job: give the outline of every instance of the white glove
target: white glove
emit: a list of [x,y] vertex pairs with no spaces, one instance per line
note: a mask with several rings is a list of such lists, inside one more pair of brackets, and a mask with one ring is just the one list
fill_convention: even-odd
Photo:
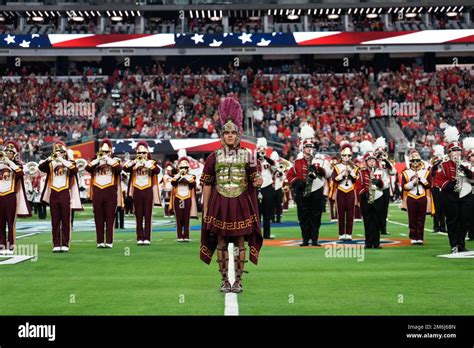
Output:
[[145,168],[150,169],[152,167],[153,163],[153,161],[151,160],[149,160],[145,162]]
[[116,160],[113,159],[109,157],[106,158],[106,163],[111,166],[116,164]]
[[92,160],[90,163],[91,166],[95,166],[98,165],[100,160],[96,158],[97,159]]
[[343,176],[342,173],[336,177],[337,182],[338,181],[342,181],[343,180]]
[[9,159],[10,158],[5,157],[5,163],[14,171],[15,171],[20,167],[14,163],[14,162]]

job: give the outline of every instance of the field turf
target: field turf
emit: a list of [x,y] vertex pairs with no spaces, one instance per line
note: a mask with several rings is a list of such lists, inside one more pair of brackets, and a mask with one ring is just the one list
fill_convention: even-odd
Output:
[[[152,245],[148,247],[136,246],[134,227],[116,231],[114,249],[96,249],[94,229],[73,232],[71,252],[63,254],[52,254],[51,233],[46,232],[18,239],[18,244],[38,245],[38,260],[0,266],[2,303],[0,307],[0,315],[224,315],[225,296],[219,293],[220,278],[215,261],[209,267],[199,260],[200,221],[194,221],[190,243],[177,243],[173,225],[154,228]],[[380,250],[364,250],[363,261],[349,257],[328,257],[326,248],[266,245],[262,248],[258,267],[247,263],[248,274],[243,275],[244,292],[238,295],[239,315],[474,315],[474,301],[471,288],[474,281],[474,259],[440,259],[436,255],[450,253],[447,236],[425,231],[426,246],[387,246]],[[295,208],[284,214],[284,224],[272,224],[272,232],[277,238],[298,240],[300,235]],[[389,239],[408,240],[408,227],[388,222]],[[325,213],[320,240],[336,238],[337,224],[331,223]],[[395,205],[390,206],[389,221],[407,224],[407,215]],[[84,212],[76,213],[75,224],[93,219],[91,207],[87,206]],[[354,238],[363,239],[363,225],[360,221],[355,225]],[[38,220],[31,218],[18,221],[19,238],[22,224]],[[154,220],[163,219],[161,210],[156,210]],[[432,217],[427,217],[426,229],[432,228]],[[474,242],[467,242],[467,248],[474,249]],[[127,220],[135,221],[131,215]]]

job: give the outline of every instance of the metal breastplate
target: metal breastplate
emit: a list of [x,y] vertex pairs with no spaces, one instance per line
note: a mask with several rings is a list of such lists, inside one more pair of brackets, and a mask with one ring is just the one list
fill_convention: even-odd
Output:
[[247,180],[246,168],[248,159],[248,154],[246,149],[240,149],[235,153],[231,154],[227,153],[222,149],[216,150],[216,162],[215,166],[216,178],[216,190],[223,196],[229,198],[234,198],[240,196],[247,188],[248,183]]

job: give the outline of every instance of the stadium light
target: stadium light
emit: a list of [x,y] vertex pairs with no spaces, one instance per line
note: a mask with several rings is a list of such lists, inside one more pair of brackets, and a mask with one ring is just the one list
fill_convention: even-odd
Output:
[[[256,11],[252,10],[252,15],[248,17],[250,21],[251,20],[256,20],[255,17],[256,19],[255,12]],[[247,14],[248,16],[248,12],[247,10]]]
[[38,22],[42,22],[44,20],[43,17],[35,16],[33,16],[32,19],[33,21]]
[[423,7],[421,7],[418,9],[418,13],[420,13],[423,9]]
[[119,22],[123,20],[123,18],[119,16],[113,16],[110,18],[112,21]]
[[337,14],[330,14],[326,17],[328,17],[328,19],[338,19],[339,17],[339,15]]
[[462,11],[464,7],[465,6],[462,6],[459,8],[459,12],[463,12]]
[[141,16],[141,13],[138,9],[137,14],[139,16]]
[[76,22],[80,22],[84,21],[84,17],[80,16],[76,16],[72,17],[72,20]]
[[458,13],[456,12],[448,12],[445,14],[449,17],[454,17],[458,15]]
[[302,10],[300,9],[299,9],[297,14],[298,16],[301,15]]
[[340,7],[338,10],[338,14],[340,15],[342,10]]
[[434,11],[436,13],[438,11],[439,7],[436,7]]
[[4,20],[7,19],[3,16],[0,16],[0,22],[6,21]]
[[379,8],[378,13],[379,14],[381,14],[382,10],[382,8]]
[[370,19],[377,18],[378,16],[379,15],[374,13],[370,13],[365,16]]
[[355,14],[357,14],[358,8],[355,8],[354,13]]
[[107,14],[110,18],[111,15],[109,11],[107,11]]
[[217,21],[221,20],[221,17],[217,16],[217,11],[215,10],[213,11],[213,15],[214,16],[210,17],[211,21]]
[[431,7],[428,9],[428,13],[432,13],[431,12],[433,8],[434,7]]
[[440,12],[444,12],[445,8],[445,6],[443,6],[440,11]]
[[413,18],[417,16],[417,14],[412,12],[411,13],[407,13],[406,12],[405,17],[409,18]]
[[101,16],[99,11],[96,11],[98,17],[99,16],[100,17]]

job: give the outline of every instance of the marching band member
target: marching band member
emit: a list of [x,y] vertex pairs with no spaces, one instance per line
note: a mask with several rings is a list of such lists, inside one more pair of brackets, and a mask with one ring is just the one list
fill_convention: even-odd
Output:
[[[160,170],[156,163],[151,157],[146,141],[141,141],[137,144],[136,151],[137,157],[133,160],[129,160],[124,166],[123,170],[130,174],[128,189],[128,196],[133,197],[133,201],[137,227],[137,245],[150,245],[152,225],[152,212],[155,205],[161,206],[157,176]],[[144,220],[145,226],[142,225]]]
[[[0,253],[7,255],[13,254],[16,243],[16,217],[31,217],[31,212],[26,195],[26,191],[24,185],[24,174],[20,156],[20,145],[14,141],[6,141],[4,145],[4,151],[0,151]],[[6,233],[8,226],[8,235]]]
[[285,170],[284,175],[284,179],[282,187],[283,196],[282,205],[282,212],[284,212],[288,211],[289,207],[289,202],[291,198],[292,200],[291,194],[290,185],[287,177],[289,169],[289,168]]
[[120,182],[121,190],[120,194],[122,198],[123,206],[118,206],[117,209],[115,219],[115,228],[118,229],[124,229],[124,220],[126,212],[127,207],[125,206],[127,205],[126,198],[127,189],[128,185],[127,174],[122,171],[120,174]]
[[301,246],[308,246],[310,239],[313,246],[321,246],[318,242],[319,232],[323,210],[329,190],[329,186],[327,180],[332,174],[330,163],[319,155],[313,157],[314,141],[314,130],[309,124],[302,127],[300,134],[301,144],[303,151],[302,158],[296,160],[293,167],[288,171],[288,180],[292,186],[297,207],[297,212],[303,239]]
[[446,219],[447,225],[448,235],[452,253],[467,251],[465,247],[465,239],[467,231],[466,227],[472,214],[469,210],[469,196],[472,191],[472,187],[468,179],[472,178],[472,174],[468,163],[462,161],[462,146],[458,141],[459,137],[459,133],[456,127],[449,126],[444,130],[445,139],[448,143],[447,149],[449,160],[442,163],[442,171],[440,176],[442,196],[445,204]]
[[83,210],[77,181],[77,168],[74,161],[70,158],[65,145],[62,141],[57,141],[53,147],[53,153],[45,160],[39,162],[39,170],[47,174],[45,186],[42,192],[41,200],[50,205],[53,243],[53,252],[69,252],[71,225],[71,210]]
[[431,161],[431,180],[432,186],[431,190],[435,209],[435,212],[433,216],[433,221],[434,225],[433,230],[434,233],[441,232],[446,232],[446,219],[444,206],[443,201],[441,195],[441,181],[442,163],[445,157],[444,148],[442,145],[434,145],[433,148],[434,151],[432,160]]
[[276,170],[275,170],[273,179],[274,183],[274,195],[275,193],[274,202],[274,207],[272,215],[272,220],[277,223],[281,223],[281,217],[283,209],[283,189],[282,191],[284,181],[286,176],[285,173],[285,166],[283,162],[280,158],[277,152],[273,151],[270,157],[270,159],[274,161],[276,166]]
[[359,168],[352,162],[352,149],[350,143],[342,145],[341,150],[341,160],[333,166],[334,170],[332,175],[333,187],[333,198],[336,202],[339,234],[339,240],[352,240],[355,207],[356,203],[355,185],[357,181]]
[[463,146],[466,152],[466,158],[468,161],[467,167],[473,172],[472,176],[468,180],[472,187],[471,194],[467,196],[469,196],[469,210],[470,212],[468,222],[468,235],[469,241],[474,241],[474,214],[471,212],[474,212],[474,137],[468,137],[463,140]]
[[32,210],[32,213],[36,213],[36,207],[34,202],[35,198],[35,192],[33,188],[33,181],[34,181],[37,170],[37,164],[33,162],[28,162],[30,163],[25,164],[23,169],[24,175],[23,179],[24,183],[25,191],[27,199],[29,205]]
[[[90,189],[89,197],[92,201],[96,231],[97,248],[113,248],[114,226],[115,218],[117,207],[123,207],[121,182],[121,178],[120,174],[122,170],[120,162],[113,158],[112,149],[112,142],[108,139],[103,139],[99,145],[99,149],[95,159],[90,162],[84,169],[91,174]],[[105,245],[104,242],[104,223],[105,225]]]
[[275,192],[273,184],[273,174],[276,170],[275,162],[270,158],[266,156],[267,146],[267,140],[264,138],[258,138],[256,147],[257,149],[257,158],[261,171],[261,175],[263,179],[263,183],[260,188],[261,200],[259,203],[259,208],[260,216],[264,218],[261,221],[263,225],[263,231],[264,239],[274,239],[271,235],[270,225],[274,207]]
[[383,214],[384,204],[382,199],[384,187],[388,186],[388,182],[383,182],[384,173],[378,165],[376,156],[373,151],[367,151],[364,156],[366,167],[360,170],[358,181],[356,188],[360,204],[360,208],[363,218],[365,234],[365,248],[370,248],[381,249],[380,242],[380,236],[383,226]]
[[384,174],[383,182],[388,182],[388,186],[385,187],[383,191],[383,224],[381,232],[382,235],[388,235],[387,228],[387,220],[390,201],[390,197],[393,196],[393,192],[394,190],[392,186],[393,178],[397,176],[397,172],[395,168],[395,164],[391,162],[388,158],[387,150],[387,146],[385,138],[381,137],[376,139],[374,145],[375,149],[375,153],[380,167]]
[[177,234],[177,242],[189,242],[189,232],[190,218],[194,218],[197,219],[196,188],[196,177],[189,173],[190,164],[187,157],[183,157],[178,160],[178,173],[172,178],[171,182],[172,190],[170,194],[169,211],[170,214],[174,214],[176,218]]
[[36,202],[38,213],[38,218],[43,220],[46,219],[47,215],[46,203],[42,201],[41,194],[43,191],[46,185],[47,174],[43,172],[39,171],[39,184],[37,181],[34,187],[34,188],[38,193],[36,197]]
[[[328,199],[329,201],[330,217],[331,221],[338,221],[336,202],[335,198],[336,194],[335,185],[334,180],[332,175],[330,179],[329,177],[329,185],[330,191]],[[334,166],[338,163],[338,159],[334,156],[331,160],[331,165],[334,170]]]
[[[259,221],[256,188],[262,184],[263,180],[259,175],[257,167],[258,163],[248,151],[240,146],[240,140],[243,133],[242,124],[242,111],[239,101],[229,96],[219,106],[218,111],[222,126],[222,147],[209,155],[205,162],[204,169],[200,180],[203,188],[203,219],[201,237],[200,259],[204,262],[209,264],[217,247],[217,260],[223,283],[219,291],[226,293],[231,292],[237,293],[242,292],[242,276],[244,271],[246,251],[245,246],[246,239],[250,248],[249,257],[250,261],[257,265],[260,250],[263,243]],[[231,285],[228,278],[228,245],[232,241],[237,249],[235,255],[235,263],[236,281]]]
[[171,182],[173,178],[177,173],[171,162],[167,162],[165,167],[166,171],[164,175],[163,175],[160,183],[161,185],[161,189],[163,193],[164,208],[165,216],[166,217],[170,216],[169,210],[170,196],[172,188]]
[[403,191],[402,198],[402,210],[408,210],[409,228],[409,236],[411,244],[420,245],[424,244],[424,230],[426,215],[434,213],[434,204],[432,200],[432,196],[430,190],[430,181],[431,171],[422,165],[421,157],[417,150],[413,150],[408,154],[410,167],[405,169],[402,173],[402,187]]

